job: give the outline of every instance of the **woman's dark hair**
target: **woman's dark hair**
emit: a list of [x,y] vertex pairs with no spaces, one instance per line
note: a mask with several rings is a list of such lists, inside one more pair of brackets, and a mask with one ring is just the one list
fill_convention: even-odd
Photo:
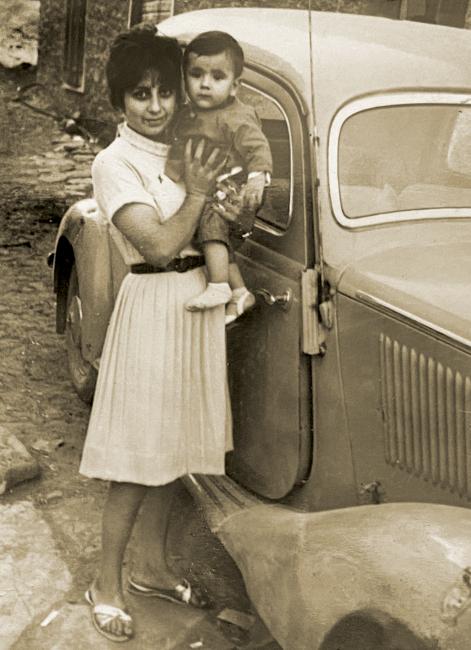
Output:
[[177,101],[180,102],[182,95],[182,88],[181,67],[182,55],[180,47],[176,39],[158,34],[156,26],[149,23],[144,23],[135,26],[128,31],[117,36],[111,47],[108,61],[106,65],[106,75],[112,106],[117,109],[124,109],[124,93],[135,88],[148,70],[156,70],[159,75],[159,84],[168,89],[176,92]]
[[207,56],[215,55],[224,52],[228,53],[232,61],[234,73],[236,78],[240,77],[242,73],[244,64],[244,56],[243,51],[237,40],[227,33],[219,31],[209,31],[200,34],[189,43],[184,52],[183,63],[184,69],[186,70],[188,63],[190,53],[194,53],[198,56],[202,55]]

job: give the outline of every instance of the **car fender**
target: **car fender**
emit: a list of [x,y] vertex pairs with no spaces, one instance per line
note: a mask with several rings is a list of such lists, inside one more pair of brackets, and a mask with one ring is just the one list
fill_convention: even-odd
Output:
[[[320,513],[300,514],[278,507],[262,506],[227,522],[218,533],[242,570],[249,595],[274,636],[284,648],[312,647],[328,650],[336,648],[335,637],[348,620],[380,628],[395,644],[391,647],[409,647],[396,642],[401,638],[415,645],[411,647],[461,650],[467,646],[471,633],[471,589],[465,583],[466,569],[471,563],[471,513],[461,508],[423,504],[388,504],[380,506],[364,506]],[[461,590],[466,596],[460,601]]]
[[[280,505],[262,503],[226,477],[218,478],[191,477],[184,483],[202,506],[211,529],[220,539],[241,570],[249,597],[270,631],[283,648],[316,648],[323,650],[338,648],[405,648],[412,650],[461,650],[468,647],[471,636],[471,513],[465,508],[421,503],[397,503],[362,506],[319,512],[302,512]],[[384,640],[375,644],[364,644],[355,634],[364,634],[368,630]]]
[[94,199],[85,199],[77,202],[68,209],[61,221],[57,234],[54,258],[54,286],[57,297],[57,317],[56,328],[59,333],[64,332],[66,320],[67,287],[71,268],[75,262],[80,290],[82,315],[81,328],[81,345],[83,358],[92,363],[100,356],[116,293],[113,267],[119,264],[116,251],[112,251],[109,234],[109,224],[101,217]]

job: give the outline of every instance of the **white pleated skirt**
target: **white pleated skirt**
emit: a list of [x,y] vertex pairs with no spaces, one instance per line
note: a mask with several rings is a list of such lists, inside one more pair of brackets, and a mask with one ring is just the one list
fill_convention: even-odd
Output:
[[123,280],[107,332],[80,470],[87,477],[153,486],[163,485],[189,473],[223,474],[225,469],[225,453],[232,448],[232,425],[227,380],[224,316],[224,306],[200,312],[189,312],[184,307],[185,301],[203,291],[208,281],[202,267],[185,273],[129,274]]

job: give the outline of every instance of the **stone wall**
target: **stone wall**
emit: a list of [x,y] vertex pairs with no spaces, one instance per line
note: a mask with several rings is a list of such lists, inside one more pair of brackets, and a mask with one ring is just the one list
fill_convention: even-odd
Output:
[[112,136],[117,118],[108,101],[104,72],[109,46],[115,36],[126,28],[128,20],[129,4],[128,0],[113,0],[112,12],[107,2],[87,2],[86,27],[85,77],[84,93],[64,88],[62,75],[64,55],[64,41],[66,18],[66,3],[62,0],[41,0],[39,39],[39,57],[38,80],[50,89],[53,100],[61,111],[68,115],[78,111],[89,119],[87,126],[92,132],[99,132],[108,140]]

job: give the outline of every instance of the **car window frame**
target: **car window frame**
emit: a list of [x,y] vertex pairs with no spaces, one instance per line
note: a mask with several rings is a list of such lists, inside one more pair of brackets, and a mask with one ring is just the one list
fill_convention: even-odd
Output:
[[[285,226],[281,227],[257,217],[255,222],[255,226],[270,231],[275,230],[275,234],[282,234],[289,229],[293,216],[293,202],[294,190],[293,183],[294,179],[293,166],[293,140],[291,127],[288,116],[281,103],[274,97],[265,91],[250,84],[243,79],[240,84],[245,88],[261,95],[273,103],[278,109],[284,118],[288,130],[289,146],[289,170],[289,186],[288,209],[288,215]],[[262,119],[260,115],[258,116]]]
[[289,213],[286,226],[282,228],[258,218],[255,221],[255,227],[274,236],[283,237],[290,229],[295,211],[294,189],[295,161],[294,155],[295,143],[295,137],[293,131],[295,120],[299,120],[299,110],[298,99],[287,86],[285,80],[275,74],[270,70],[262,68],[247,60],[241,82],[242,86],[263,96],[274,103],[283,115],[287,126],[289,139],[290,164]]
[[308,118],[310,110],[305,97],[301,94],[288,78],[279,74],[271,68],[261,64],[257,61],[249,58],[245,64],[242,79],[245,85],[254,90],[263,93],[280,104],[287,119],[290,137],[291,178],[292,203],[290,220],[286,230],[281,230],[257,219],[248,242],[256,244],[259,252],[268,249],[294,261],[302,260],[305,265],[313,264],[315,255],[313,248],[314,237],[312,193],[313,187],[311,151],[310,147],[311,137],[308,126]]
[[406,222],[450,218],[471,218],[471,208],[424,208],[373,214],[361,217],[347,217],[342,208],[341,195],[338,168],[339,164],[339,146],[341,131],[345,122],[354,115],[367,110],[384,107],[433,104],[442,105],[469,105],[471,101],[471,93],[426,91],[416,91],[376,94],[356,99],[341,107],[334,116],[329,129],[328,152],[328,179],[329,193],[333,215],[339,225],[350,230],[402,222]]

